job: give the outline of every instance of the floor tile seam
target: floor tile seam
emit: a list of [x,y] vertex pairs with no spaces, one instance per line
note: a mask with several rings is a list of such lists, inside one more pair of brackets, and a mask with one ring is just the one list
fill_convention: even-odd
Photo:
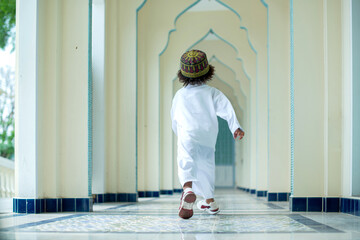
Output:
[[[107,212],[89,213],[84,215],[124,215],[124,213],[126,213],[125,215],[138,215],[155,214],[161,215],[176,214],[177,216],[178,210],[160,211],[162,212],[149,210],[147,211],[132,211],[128,210],[130,211],[114,212]],[[265,213],[261,211],[257,212],[256,211],[252,212],[246,211],[240,211],[242,210],[236,211],[231,210],[225,211],[227,210],[221,210],[221,212],[216,216],[227,215],[267,215],[271,216],[278,215],[287,215],[292,214],[286,211],[282,212],[278,211],[271,212],[267,212]],[[195,214],[200,215],[210,215],[199,210],[200,211],[194,211]]]
[[[39,221],[39,222],[46,221],[53,221],[51,222],[59,221],[72,218],[75,216],[77,217],[86,216],[148,216],[149,214],[159,216],[170,215],[177,216],[177,212],[161,213],[156,212],[152,213],[147,212],[145,213],[141,213],[131,212],[126,214],[122,213],[88,213],[78,214],[53,218]],[[195,216],[202,216],[212,218],[219,218],[222,216],[230,217],[231,216],[235,216],[233,217],[240,216],[287,216],[292,215],[286,212],[282,213],[275,213],[271,214],[265,213],[240,213],[234,214],[224,213],[220,213],[215,216],[200,212],[196,212]],[[296,215],[298,214],[293,214]]]
[[0,232],[6,232],[24,228],[37,226],[49,223],[51,223],[68,219],[70,219],[86,215],[87,214],[75,214],[66,216],[58,217],[39,221],[35,222],[31,222],[23,224],[12,226],[13,227],[0,228]]
[[[129,232],[113,231],[47,231],[31,230],[33,231],[17,230],[16,230],[12,232],[21,233],[28,233],[47,234],[51,233],[72,234],[105,234],[103,233],[110,234],[135,234],[133,235],[140,234],[159,234],[163,235],[170,234],[298,234],[302,233],[309,234],[320,233],[318,232],[312,229],[312,231],[261,231],[257,232],[235,231],[230,231],[226,232],[222,231],[205,231],[201,232],[195,231],[189,231],[179,232],[181,231],[174,232],[176,231],[170,232],[140,232],[142,231],[133,232],[127,231]],[[349,232],[321,232],[321,233],[334,234],[345,234]]]
[[11,214],[13,215],[1,216],[0,215],[0,220],[8,218],[17,217],[23,216],[27,216],[27,214]]
[[[317,231],[318,232],[323,233],[336,232],[343,233],[343,231],[337,229],[327,225],[314,220],[306,217],[300,214],[292,214],[288,216],[288,217],[304,225]],[[325,231],[324,229],[325,226]],[[311,223],[313,224],[310,224]],[[332,231],[329,231],[330,230]]]

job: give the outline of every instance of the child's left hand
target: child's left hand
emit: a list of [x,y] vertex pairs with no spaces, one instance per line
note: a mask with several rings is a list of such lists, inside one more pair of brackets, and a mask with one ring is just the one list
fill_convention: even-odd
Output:
[[239,128],[234,132],[234,137],[235,141],[239,136],[239,140],[240,140],[244,137],[245,133]]

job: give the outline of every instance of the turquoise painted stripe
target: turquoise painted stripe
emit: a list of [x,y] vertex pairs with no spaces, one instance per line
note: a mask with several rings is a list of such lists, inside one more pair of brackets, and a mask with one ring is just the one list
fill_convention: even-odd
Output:
[[[270,70],[270,57],[269,59],[270,54],[269,33],[269,9],[268,4],[264,1],[266,0],[261,0],[262,4],[266,7],[267,13],[267,43],[266,48],[267,46],[267,151],[267,159],[268,165],[269,167],[270,153],[270,76],[269,78]],[[268,175],[268,183],[269,181],[269,173]]]
[[291,117],[291,196],[295,195],[294,194],[294,142],[294,32],[293,11],[293,0],[290,0],[290,97]]
[[239,18],[240,22],[240,29],[245,30],[246,32],[248,42],[250,47],[254,53],[257,53],[257,51],[253,45],[250,39],[249,32],[248,34],[248,29],[244,26],[242,26],[242,19],[241,15],[230,6],[219,0],[217,0],[215,1],[227,8],[232,12]]
[[197,1],[191,4],[182,11],[175,17],[174,22],[174,28],[169,31],[168,34],[168,38],[165,46],[163,50],[160,52],[159,57],[165,52],[167,48],[170,41],[170,37],[172,33],[176,31],[176,24],[178,19],[186,12],[201,1],[202,0],[197,0]]
[[[159,56],[161,56],[166,50],[169,44],[171,34],[177,30],[176,28],[176,24],[179,18],[186,12],[200,2],[200,0],[197,0],[197,1],[193,3],[186,8],[177,15],[174,21],[174,28],[169,31],[168,33],[168,37],[167,42],[164,48],[160,53]],[[227,8],[232,12],[239,18],[240,22],[240,29],[244,30],[246,32],[247,38],[249,45],[253,52],[257,54],[257,52],[251,41],[249,35],[248,30],[244,25],[243,27],[241,23],[242,19],[239,13],[236,11],[231,7],[223,2],[219,0],[217,0],[215,1]]]
[[93,90],[92,67],[92,0],[89,0],[88,17],[88,197],[92,196],[92,171],[93,151]]
[[[205,35],[193,44],[186,50],[188,50],[192,49],[192,48],[204,40],[209,34],[213,34],[215,36],[220,40],[224,42],[232,48],[233,48],[236,53],[236,55],[239,55],[239,52],[237,48],[231,43],[222,37],[218,34],[212,29],[210,29]],[[251,79],[246,70],[243,59],[239,57],[238,57],[235,59],[241,62],[241,64],[242,68],[244,72],[244,73],[249,81],[251,81]]]

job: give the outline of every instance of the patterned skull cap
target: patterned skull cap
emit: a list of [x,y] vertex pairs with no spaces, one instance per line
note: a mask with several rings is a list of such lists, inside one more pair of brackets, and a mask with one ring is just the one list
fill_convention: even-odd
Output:
[[209,66],[206,54],[203,52],[199,50],[192,50],[185,52],[182,56],[180,62],[181,74],[186,77],[191,78],[198,78],[203,76],[208,73],[209,69]]

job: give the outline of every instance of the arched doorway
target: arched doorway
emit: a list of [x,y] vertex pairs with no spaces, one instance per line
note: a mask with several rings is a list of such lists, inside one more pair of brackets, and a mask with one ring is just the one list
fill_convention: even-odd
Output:
[[217,138],[215,156],[216,172],[215,187],[234,187],[235,181],[235,151],[234,140],[232,134],[229,129],[227,122],[223,118],[218,117],[219,132]]

